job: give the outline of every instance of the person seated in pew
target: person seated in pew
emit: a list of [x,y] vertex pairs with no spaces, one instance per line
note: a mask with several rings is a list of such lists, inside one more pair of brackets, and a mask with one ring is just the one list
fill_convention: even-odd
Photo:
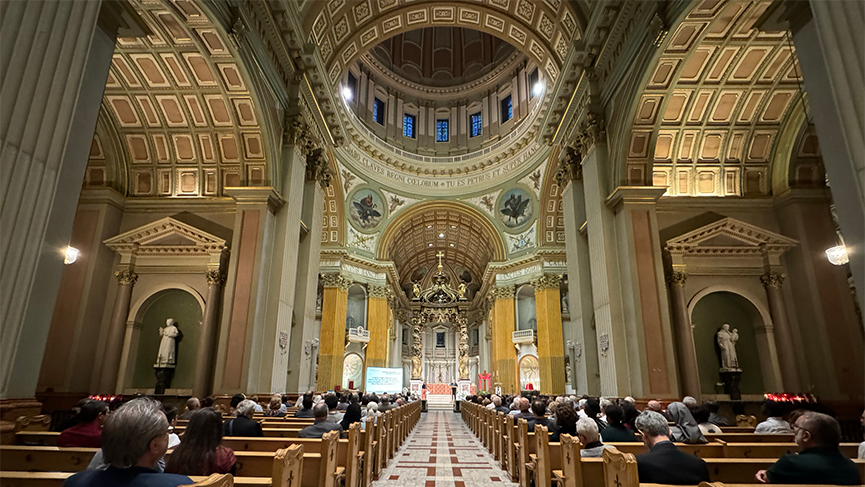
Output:
[[507,407],[502,405],[502,401],[501,397],[497,395],[492,395],[492,402],[494,406],[494,411],[505,413],[503,414],[507,414],[511,411]]
[[547,427],[549,431],[555,429],[555,422],[545,415],[547,408],[547,406],[545,402],[541,400],[536,400],[532,403],[531,407],[533,418],[527,421],[528,423],[528,431],[533,432],[536,425],[541,425]]
[[240,393],[233,395],[230,401],[230,414],[236,414],[236,409],[240,403],[246,399],[244,394]]
[[622,402],[621,406],[623,410],[623,415],[622,424],[626,427],[633,433],[637,432],[636,428],[635,423],[636,418],[640,413],[636,408],[634,404],[626,400]]
[[858,469],[852,460],[844,456],[839,449],[841,430],[839,423],[830,416],[822,413],[806,411],[796,421],[794,431],[794,439],[801,449],[798,453],[787,453],[768,469],[757,472],[756,478],[760,483],[793,484],[860,485],[861,481]]
[[385,412],[391,408],[389,395],[386,393],[381,396],[379,404],[379,412]]
[[338,400],[336,410],[339,411],[344,411],[348,408],[349,404],[348,396],[344,395],[337,391],[335,394]]
[[675,425],[670,428],[670,438],[675,442],[679,442],[691,444],[703,444],[708,442],[685,404],[678,402],[674,402],[668,405],[668,413]]
[[709,434],[715,434],[722,433],[722,429],[709,421],[710,413],[708,409],[704,404],[693,409],[691,412],[701,431],[704,435]]
[[710,480],[709,471],[705,461],[693,455],[678,450],[670,438],[670,430],[667,419],[660,413],[652,411],[645,411],[636,418],[636,425],[649,452],[636,457],[639,479],[640,483],[655,483],[679,485],[696,485],[702,482]]
[[787,407],[779,402],[769,400],[765,400],[761,407],[761,412],[768,418],[757,425],[754,432],[758,434],[792,434],[793,430],[787,421],[783,419]]
[[521,413],[520,406],[521,399],[518,395],[511,400],[508,415],[515,417]]
[[576,425],[579,418],[572,402],[566,401],[557,405],[555,409],[555,428],[550,436],[550,442],[559,442],[562,434],[567,434],[574,437],[577,437]]
[[608,445],[604,445],[601,441],[596,422],[590,418],[580,418],[576,424],[576,434],[583,446],[580,451],[581,457],[588,458],[601,457],[603,450],[612,447]]
[[720,414],[720,405],[716,402],[707,402],[702,405],[705,406],[709,412],[709,422],[717,426],[723,427],[724,426],[730,426],[730,422],[727,418]]
[[179,419],[185,420],[189,420],[194,412],[201,409],[201,404],[200,400],[196,397],[190,397],[186,403],[186,411],[179,416]]
[[216,405],[216,400],[215,396],[211,395],[212,396],[208,396],[201,401],[201,407],[204,408],[214,408]]
[[587,417],[595,422],[598,428],[599,433],[607,427],[607,423],[600,419],[601,410],[600,403],[598,399],[591,398],[586,401],[584,406],[584,410]]
[[255,403],[250,400],[243,400],[235,407],[236,417],[224,422],[223,427],[223,432],[224,436],[235,437],[264,437],[261,425],[256,421],[252,419],[255,411]]
[[221,414],[217,411],[208,409],[196,413],[192,416],[184,433],[182,443],[173,451],[165,468],[165,472],[185,475],[208,476],[215,473],[222,474],[230,473],[234,475],[236,468],[236,459],[233,451],[229,448],[221,445],[223,434]]
[[328,420],[328,406],[324,403],[319,403],[313,407],[314,419],[314,423],[300,430],[298,434],[299,438],[320,438],[326,433],[330,431],[339,431],[341,437],[343,433],[343,429],[340,424],[332,422]]
[[698,406],[696,398],[692,396],[685,396],[682,400],[681,402],[691,411],[692,411]]
[[104,468],[82,471],[71,476],[63,483],[64,487],[175,487],[193,483],[189,477],[182,475],[161,473],[154,469],[157,463],[164,455],[168,448],[168,422],[157,401],[147,398],[138,398],[123,404],[107,418],[102,434],[102,450],[106,464]]
[[334,423],[340,423],[344,417],[344,413],[337,411],[338,399],[335,394],[328,394],[325,398],[323,402],[327,407],[329,411],[328,415],[327,420]]
[[519,412],[515,415],[512,411],[510,414],[514,416],[515,420],[520,419],[524,419],[529,421],[535,418],[534,414],[530,410],[531,404],[528,398],[522,396],[519,400],[518,406]]
[[607,419],[608,425],[601,433],[602,440],[605,442],[636,442],[640,441],[634,433],[623,425],[624,412],[622,407],[615,404],[611,404],[606,407],[604,411]]
[[64,447],[82,447],[99,448],[101,444],[102,427],[107,414],[109,411],[109,407],[105,402],[93,400],[88,400],[81,405],[77,416],[78,424],[62,431],[59,436],[57,442],[57,446]]
[[264,413],[264,417],[285,417],[285,412],[281,410],[282,404],[280,398],[272,398],[269,404],[267,409]]
[[356,422],[360,422],[362,418],[362,412],[358,397],[356,394],[351,394],[348,399],[349,404],[346,409],[343,419],[340,423],[344,431],[348,431],[350,425]]
[[297,418],[311,418],[314,416],[312,411],[313,405],[313,398],[311,393],[307,393],[302,397],[301,404],[302,408],[295,412],[293,416]]
[[169,443],[168,448],[171,449],[175,447],[181,443],[180,437],[174,432],[177,425],[177,408],[173,406],[167,406],[163,405],[163,413],[165,414],[169,424],[170,433],[169,434]]
[[[865,459],[865,440],[859,444],[857,458],[860,459]],[[864,410],[860,418],[860,425],[863,433],[865,433],[865,412]]]

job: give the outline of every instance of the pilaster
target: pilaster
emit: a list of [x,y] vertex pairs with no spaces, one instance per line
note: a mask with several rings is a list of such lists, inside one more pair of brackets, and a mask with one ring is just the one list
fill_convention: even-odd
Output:
[[343,359],[345,351],[345,327],[347,311],[347,297],[348,289],[352,284],[351,280],[339,274],[323,274],[321,278],[324,290],[322,308],[319,357],[318,358],[318,367],[317,390],[331,390],[342,385]]
[[516,354],[512,338],[512,334],[515,329],[515,318],[514,285],[494,287],[491,292],[495,310],[493,327],[493,337],[495,353],[495,362],[493,383],[501,384],[503,394],[519,393],[518,380],[516,368]]
[[538,334],[537,345],[540,373],[540,381],[543,392],[550,394],[565,394],[565,371],[564,348],[562,329],[561,302],[560,286],[561,276],[554,274],[547,274],[530,282],[535,291],[535,304]]

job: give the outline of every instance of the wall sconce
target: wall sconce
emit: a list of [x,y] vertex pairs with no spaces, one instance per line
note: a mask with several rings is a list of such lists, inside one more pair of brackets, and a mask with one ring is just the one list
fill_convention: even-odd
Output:
[[64,264],[68,265],[74,263],[77,259],[79,255],[79,250],[73,247],[68,246],[65,252]]
[[846,248],[843,244],[838,246],[832,247],[825,251],[827,258],[831,264],[840,266],[848,263],[849,259]]

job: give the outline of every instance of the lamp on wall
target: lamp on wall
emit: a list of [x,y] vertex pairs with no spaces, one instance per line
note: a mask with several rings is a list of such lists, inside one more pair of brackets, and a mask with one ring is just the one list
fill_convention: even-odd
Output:
[[353,97],[353,93],[351,89],[347,86],[343,86],[341,90],[341,93],[343,98],[346,102],[350,102],[351,101]]
[[839,245],[830,248],[825,251],[827,258],[831,264],[839,266],[847,264],[849,261],[849,259],[845,245]]
[[545,86],[543,82],[539,81],[534,84],[532,88],[532,92],[534,96],[539,96],[544,93]]
[[64,264],[68,265],[74,263],[77,259],[79,254],[79,250],[71,246],[67,246],[65,253]]

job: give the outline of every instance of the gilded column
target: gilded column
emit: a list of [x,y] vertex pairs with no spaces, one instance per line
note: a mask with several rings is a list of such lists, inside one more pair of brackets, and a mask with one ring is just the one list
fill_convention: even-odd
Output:
[[317,390],[331,390],[342,385],[343,359],[345,348],[345,328],[347,309],[347,291],[351,284],[351,280],[337,273],[322,275],[321,279],[324,289],[323,294],[318,371]]
[[102,364],[99,386],[99,393],[106,394],[112,394],[121,391],[117,383],[123,346],[133,287],[138,277],[136,273],[129,269],[114,272],[118,282],[118,288],[116,296]]
[[386,367],[387,365],[388,317],[388,301],[389,289],[387,286],[371,285],[368,288],[368,301],[367,299],[368,310],[367,314],[368,320],[368,327],[370,334],[370,340],[366,350],[366,367]]
[[216,340],[218,333],[217,327],[218,323],[222,288],[225,278],[221,270],[217,269],[210,269],[205,272],[208,288],[207,297],[199,339],[192,395],[198,397],[205,397],[212,392],[214,369],[214,359]]
[[412,335],[412,365],[411,380],[421,380],[422,376],[422,326],[419,318],[416,316],[411,319]]
[[693,334],[693,329],[687,307],[687,302],[684,289],[687,278],[687,273],[680,271],[674,271],[667,279],[669,285],[672,310],[672,319],[674,326],[676,338],[676,349],[678,360],[680,381],[682,388],[682,395],[690,395],[700,400],[701,394],[699,376]]
[[459,378],[461,381],[466,380],[470,380],[468,358],[468,331],[467,327],[468,323],[468,319],[463,315],[458,318],[459,331],[458,354],[458,364]]
[[512,334],[515,329],[515,318],[514,285],[494,287],[491,292],[494,301],[495,316],[494,331],[495,367],[496,381],[501,385],[503,393],[515,393],[519,392],[516,370],[516,355],[514,345],[512,341]]
[[546,274],[541,277],[532,281],[530,285],[534,286],[538,337],[537,344],[540,372],[540,387],[546,394],[565,394],[565,372],[564,349],[562,326],[560,286],[561,276],[556,274]]
[[800,382],[798,377],[797,356],[793,344],[791,327],[787,314],[786,306],[782,291],[782,287],[785,276],[778,272],[770,271],[759,278],[766,291],[771,316],[774,326],[774,333],[785,392],[795,393],[801,391]]

